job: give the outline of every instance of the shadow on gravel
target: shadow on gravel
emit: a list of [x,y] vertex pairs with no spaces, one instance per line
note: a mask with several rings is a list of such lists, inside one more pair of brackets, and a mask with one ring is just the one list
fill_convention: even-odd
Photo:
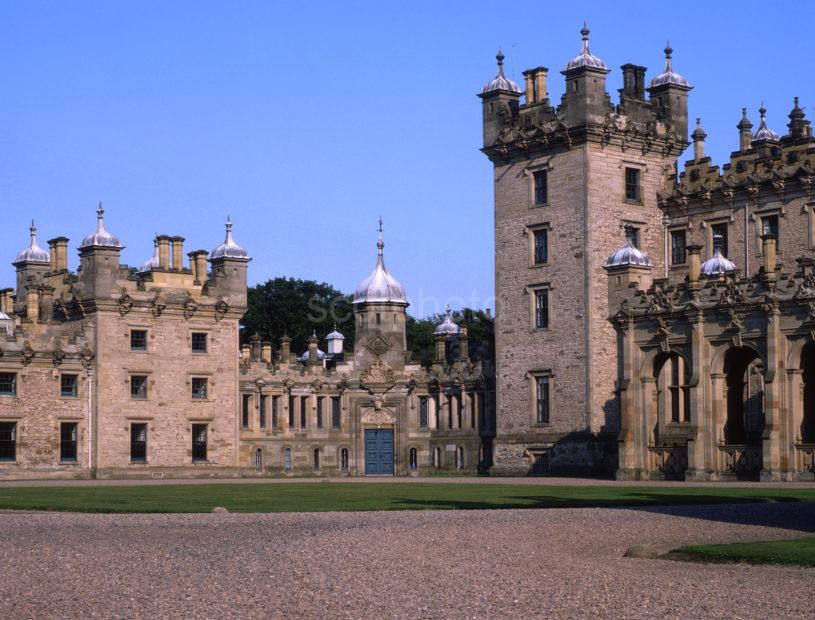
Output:
[[472,510],[483,509],[595,508],[626,509],[652,513],[737,524],[772,527],[797,530],[804,532],[815,532],[815,502],[802,501],[792,498],[756,495],[749,498],[741,498],[724,495],[680,496],[667,496],[642,492],[627,500],[611,499],[585,499],[538,496],[516,496],[502,502],[485,502],[451,499],[423,499],[403,498],[397,501],[407,509]]

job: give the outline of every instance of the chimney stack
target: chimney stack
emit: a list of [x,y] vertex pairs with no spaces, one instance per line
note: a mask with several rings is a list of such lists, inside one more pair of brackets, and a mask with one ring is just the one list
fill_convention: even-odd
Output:
[[170,251],[171,237],[167,235],[160,235],[155,238],[158,242],[159,252],[159,268],[162,270],[170,270]]
[[525,82],[525,91],[526,105],[539,103],[547,99],[547,82],[548,68],[544,67],[539,67],[524,71],[523,74]]
[[267,341],[262,341],[262,347],[261,360],[263,363],[270,364],[272,361],[272,347],[271,343]]
[[751,148],[752,135],[751,131],[753,126],[747,117],[747,109],[746,107],[742,109],[743,116],[737,126],[740,136],[740,151],[745,152]]
[[193,273],[194,279],[194,284],[199,285],[203,285],[207,279],[207,265],[206,260],[209,253],[205,250],[199,250],[188,253],[190,260],[190,267]]
[[185,238],[178,236],[171,237],[172,247],[172,269],[178,271],[183,271],[183,245]]
[[290,363],[291,351],[290,344],[291,342],[291,338],[284,334],[284,335],[280,340],[280,362],[286,364]]
[[465,363],[469,361],[469,342],[468,331],[466,327],[461,327],[459,337],[459,361]]

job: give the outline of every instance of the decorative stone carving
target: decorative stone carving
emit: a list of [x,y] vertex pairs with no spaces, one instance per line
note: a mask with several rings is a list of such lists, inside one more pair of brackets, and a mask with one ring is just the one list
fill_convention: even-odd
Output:
[[381,384],[393,385],[396,379],[394,371],[387,363],[377,359],[360,375],[360,380],[364,385]]
[[385,408],[380,395],[374,396],[373,406],[364,408],[361,418],[362,424],[380,426],[396,424],[396,418],[393,412],[389,408]]
[[127,315],[133,307],[134,303],[131,297],[127,293],[125,289],[122,289],[122,296],[118,299],[119,312],[121,316]]
[[229,309],[229,306],[222,298],[218,300],[215,306],[215,321],[218,322],[224,318],[227,313]]
[[648,312],[663,312],[671,310],[671,303],[666,294],[658,286],[653,291],[648,293]]
[[385,353],[391,348],[391,344],[381,334],[380,330],[376,330],[373,337],[366,343],[366,348],[376,356],[379,357]]
[[198,305],[192,297],[188,297],[185,301],[183,305],[183,314],[185,319],[188,320],[194,315],[198,307]]
[[28,366],[34,358],[36,354],[28,340],[25,340],[23,348],[21,352],[22,362],[23,366]]
[[806,275],[794,294],[792,298],[796,300],[803,299],[815,298],[815,273],[810,273]]
[[722,292],[719,297],[718,305],[721,307],[729,307],[746,303],[744,294],[732,279],[728,279]]
[[93,361],[95,356],[91,348],[86,344],[83,349],[81,353],[81,362],[83,367],[88,370],[92,367]]
[[161,295],[157,294],[151,304],[151,313],[154,318],[158,318],[163,312],[166,307],[166,301]]
[[52,359],[54,367],[59,367],[65,359],[66,353],[63,351],[59,341],[57,341],[55,350],[52,353]]

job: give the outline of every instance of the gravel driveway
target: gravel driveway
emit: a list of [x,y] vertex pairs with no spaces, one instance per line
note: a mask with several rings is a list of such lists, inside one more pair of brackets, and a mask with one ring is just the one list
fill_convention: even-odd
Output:
[[791,537],[815,530],[815,504],[780,504],[633,509],[561,509],[451,512],[323,513],[172,515],[96,515],[61,513],[0,513],[0,617],[210,617],[261,616],[434,617],[558,616],[563,617],[813,617],[815,569],[694,564],[622,557],[628,547],[645,542],[666,549],[681,543]]

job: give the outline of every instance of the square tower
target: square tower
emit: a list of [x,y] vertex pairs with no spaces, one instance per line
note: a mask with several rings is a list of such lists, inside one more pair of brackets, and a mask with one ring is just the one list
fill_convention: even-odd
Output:
[[626,226],[632,242],[652,258],[657,275],[663,271],[664,229],[656,194],[680,153],[687,147],[687,81],[672,70],[669,53],[665,71],[652,80],[647,101],[643,85],[644,67],[625,64],[620,106],[613,105],[604,85],[609,68],[589,51],[588,30],[584,25],[581,53],[570,61],[563,71],[567,90],[556,108],[531,72],[526,72],[526,101],[521,105],[521,89],[504,76],[500,52],[498,75],[482,89],[484,152],[494,165],[497,404],[497,431],[493,472],[500,474],[609,471],[615,467],[619,417],[615,382],[616,336],[608,318],[606,262],[626,241]]

